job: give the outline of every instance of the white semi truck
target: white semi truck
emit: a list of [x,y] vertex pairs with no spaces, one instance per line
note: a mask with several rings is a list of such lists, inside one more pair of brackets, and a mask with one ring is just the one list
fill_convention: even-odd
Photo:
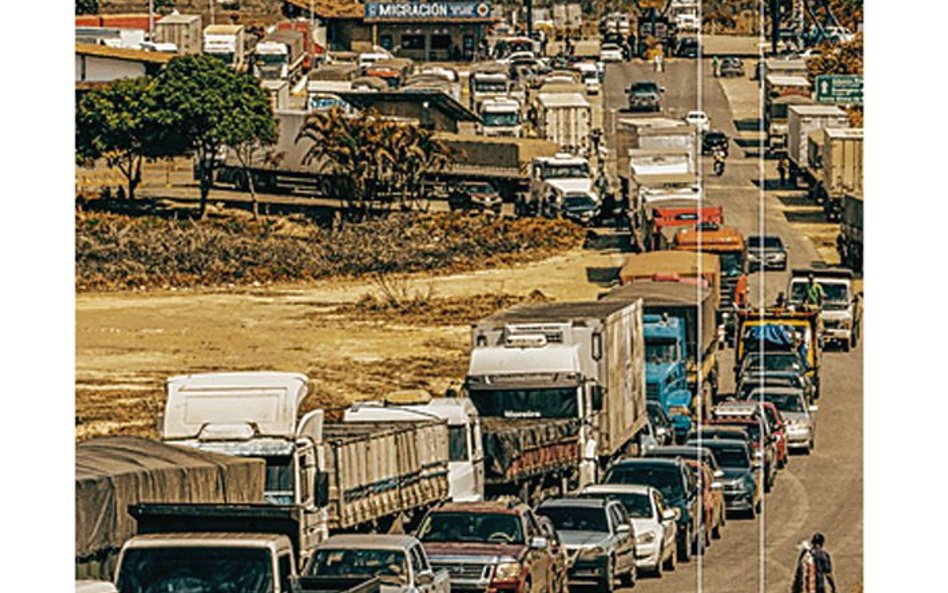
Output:
[[587,204],[587,212],[597,209],[600,203],[600,198],[594,190],[589,163],[585,157],[575,156],[568,153],[558,153],[551,157],[540,157],[532,159],[529,198],[521,214],[548,216],[555,216],[564,208],[567,198],[572,202],[583,202]]
[[235,69],[241,71],[246,69],[245,42],[245,29],[243,25],[210,25],[205,28],[203,36],[203,53],[216,56]]
[[487,99],[480,103],[479,113],[482,123],[477,125],[479,133],[485,136],[522,137],[521,103],[512,97],[501,97],[499,98]]

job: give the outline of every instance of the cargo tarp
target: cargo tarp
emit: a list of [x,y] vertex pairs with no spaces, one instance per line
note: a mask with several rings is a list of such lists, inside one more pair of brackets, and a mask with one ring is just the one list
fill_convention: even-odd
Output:
[[137,437],[106,437],[77,444],[75,463],[75,546],[77,573],[84,577],[108,578],[113,558],[124,542],[136,534],[136,523],[127,510],[129,505],[139,503],[231,503],[262,502],[265,476],[264,461],[260,459],[240,458],[169,445]]
[[580,424],[578,419],[545,419],[531,420],[525,419],[481,418],[485,459],[486,480],[502,480],[539,473],[551,467],[577,464],[579,453],[577,443]]

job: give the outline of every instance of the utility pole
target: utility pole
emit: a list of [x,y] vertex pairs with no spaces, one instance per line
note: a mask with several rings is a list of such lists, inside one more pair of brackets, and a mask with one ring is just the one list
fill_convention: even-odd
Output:
[[772,52],[777,55],[778,49],[778,45],[780,37],[781,21],[781,11],[780,0],[770,0],[771,24],[772,22],[771,35]]
[[154,0],[149,0],[148,8],[149,22],[149,41],[152,42],[154,41]]
[[527,29],[527,36],[532,36],[533,30],[533,0],[527,0],[525,1]]
[[215,20],[214,5],[215,0],[209,0],[210,22],[211,25],[215,24]]

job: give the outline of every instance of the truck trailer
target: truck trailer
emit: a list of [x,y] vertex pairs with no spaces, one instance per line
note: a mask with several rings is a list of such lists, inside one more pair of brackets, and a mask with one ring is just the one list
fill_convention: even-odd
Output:
[[788,130],[787,155],[790,167],[790,180],[794,185],[800,177],[804,177],[809,166],[809,146],[808,139],[811,132],[818,129],[839,128],[849,128],[849,116],[839,107],[828,105],[791,105],[788,110]]
[[809,140],[809,160],[806,178],[810,197],[822,205],[829,220],[839,220],[843,205],[843,199],[847,194],[862,193],[863,175],[863,146],[864,134],[862,128],[823,128],[810,133]]

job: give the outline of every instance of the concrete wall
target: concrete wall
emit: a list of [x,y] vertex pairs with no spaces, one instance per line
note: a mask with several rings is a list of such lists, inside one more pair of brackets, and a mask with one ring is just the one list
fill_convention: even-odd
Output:
[[140,77],[146,75],[146,68],[144,63],[92,56],[75,55],[75,81],[80,82],[97,82],[110,81],[119,79]]

